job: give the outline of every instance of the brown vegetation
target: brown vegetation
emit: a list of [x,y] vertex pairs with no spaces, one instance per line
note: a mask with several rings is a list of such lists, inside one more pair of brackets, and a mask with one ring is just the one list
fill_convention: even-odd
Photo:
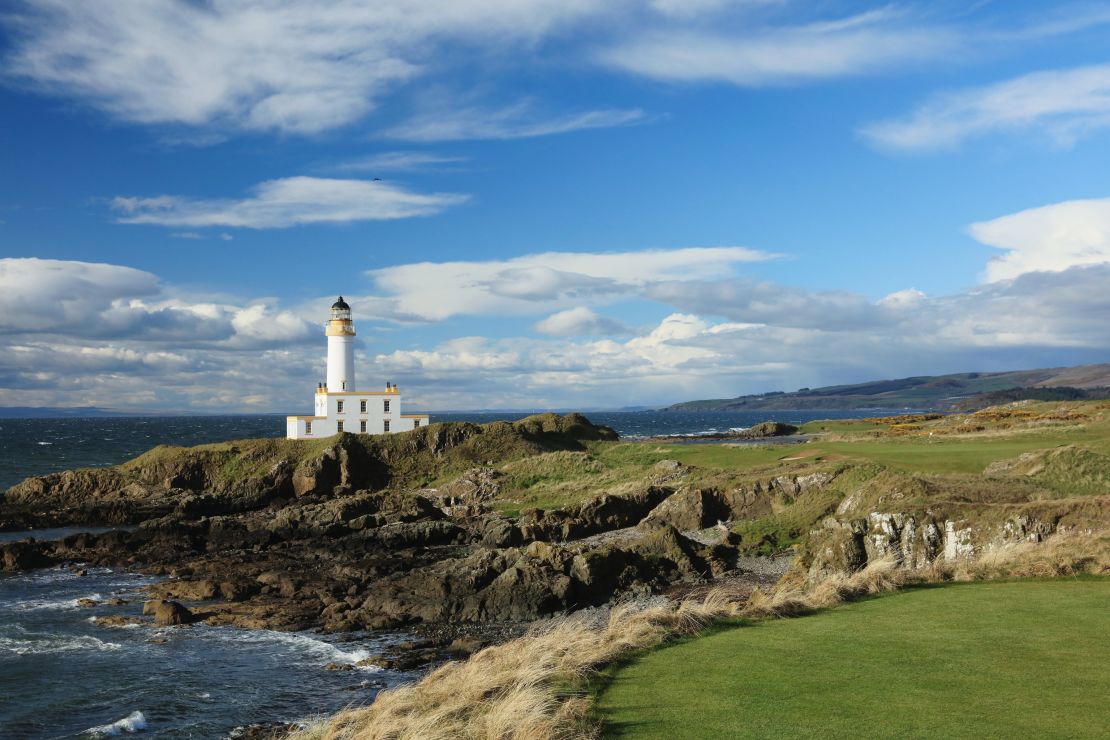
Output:
[[588,693],[581,689],[590,675],[609,663],[679,636],[694,634],[717,620],[740,617],[755,619],[790,617],[832,607],[842,602],[919,583],[1013,577],[1034,577],[1110,573],[1110,531],[1060,533],[1042,543],[1025,543],[992,552],[975,561],[940,563],[927,570],[900,569],[893,560],[874,561],[856,573],[837,573],[804,590],[785,583],[768,594],[757,590],[745,599],[724,588],[713,589],[700,599],[639,610],[617,606],[602,624],[594,624],[585,616],[572,616],[545,624],[520,639],[479,652],[466,661],[448,663],[414,684],[382,692],[370,707],[348,710],[327,721],[302,730],[293,737],[302,740],[483,738],[489,740],[596,737],[600,729],[591,716]]

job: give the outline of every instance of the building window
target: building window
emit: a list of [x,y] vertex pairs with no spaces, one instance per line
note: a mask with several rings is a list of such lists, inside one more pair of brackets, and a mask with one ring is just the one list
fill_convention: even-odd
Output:
[[363,400],[360,400],[360,413],[366,413],[367,411],[367,402],[365,399],[361,399]]
[[387,420],[384,420],[384,432],[389,432],[390,430],[390,422],[387,418]]
[[307,435],[312,434],[312,422],[310,421],[306,421],[305,424],[305,434]]
[[366,420],[361,420],[360,423],[360,432],[362,433],[366,433],[367,429],[367,424]]
[[344,407],[344,401],[340,399],[337,403],[337,412],[339,413],[343,413]]
[[415,419],[414,422],[414,429],[419,427],[421,422],[420,423],[420,419]]
[[390,409],[390,400],[386,398],[383,402],[383,412],[385,413],[389,413]]
[[337,432],[341,434],[344,430],[344,423],[341,419],[337,423]]

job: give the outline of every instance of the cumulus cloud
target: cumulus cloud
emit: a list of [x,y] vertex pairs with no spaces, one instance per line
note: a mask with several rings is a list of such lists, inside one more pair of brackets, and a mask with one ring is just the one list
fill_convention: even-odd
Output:
[[181,341],[195,343],[224,343],[230,346],[249,346],[296,341],[306,335],[309,324],[288,311],[279,311],[264,302],[244,306],[183,299],[166,293],[158,278],[150,273],[118,265],[32,258],[0,258],[0,334],[38,334],[101,340],[117,338],[146,341]]
[[0,331],[48,331],[83,326],[91,315],[101,314],[118,306],[118,301],[152,296],[160,291],[158,278],[150,273],[117,265],[32,258],[0,258]]
[[[440,320],[457,315],[533,314],[590,303],[603,304],[637,292],[649,283],[665,280],[696,280],[729,273],[737,264],[773,259],[772,254],[742,247],[704,247],[604,253],[580,252],[554,252],[526,255],[506,260],[411,263],[368,271],[379,293],[371,298],[374,314],[388,316],[390,304],[412,316],[425,320]],[[356,297],[352,305],[362,311],[361,298]]]
[[704,28],[650,31],[608,48],[600,54],[601,61],[616,68],[661,80],[722,82],[745,86],[758,86],[884,72],[894,67],[940,57],[958,47],[959,35],[950,29],[921,22],[900,12],[888,8],[866,12],[836,20],[805,24],[758,27],[732,32]]
[[1068,201],[1030,209],[991,220],[973,224],[969,229],[970,234],[980,242],[1007,251],[1003,255],[992,258],[987,265],[986,280],[991,281],[1010,279],[1029,272],[1042,271],[1060,271],[1076,266],[1110,262],[1110,198]]
[[121,215],[118,220],[123,223],[198,227],[225,226],[261,229],[280,228],[313,223],[340,223],[369,220],[388,220],[431,215],[466,201],[467,195],[447,193],[420,194],[392,184],[362,180],[321,178],[301,176],[266,181],[255,187],[251,196],[241,199],[192,199],[180,196],[164,195],[152,197],[115,197],[110,204]]
[[534,328],[541,333],[556,336],[581,336],[592,335],[596,336],[628,333],[627,328],[614,319],[602,316],[586,306],[580,306],[555,313],[538,322]]
[[1110,65],[1097,65],[1063,70],[1041,71],[983,87],[937,95],[906,116],[868,125],[860,132],[878,147],[908,151],[923,151],[952,147],[967,139],[997,132],[1041,132],[1058,144],[1067,146],[1087,133],[1110,126]]
[[444,106],[425,111],[387,130],[384,135],[395,139],[424,142],[485,139],[517,139],[567,133],[582,130],[620,126],[645,121],[646,115],[641,109],[608,109],[584,111],[565,114],[544,114],[536,110],[534,101],[527,99],[511,105],[495,108]]

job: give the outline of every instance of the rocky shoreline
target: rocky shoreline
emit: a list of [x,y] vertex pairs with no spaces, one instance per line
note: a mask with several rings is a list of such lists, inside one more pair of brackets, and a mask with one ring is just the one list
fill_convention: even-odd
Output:
[[[131,530],[73,535],[57,541],[25,540],[0,544],[0,569],[12,571],[74,563],[125,568],[165,577],[148,589],[149,603],[135,605],[134,621],[336,632],[401,628],[413,629],[414,641],[398,654],[379,657],[393,668],[462,655],[519,634],[528,622],[622,600],[642,598],[724,577],[744,579],[736,536],[713,526],[729,509],[677,494],[688,471],[674,460],[657,464],[647,485],[621,496],[604,495],[558,510],[526,509],[511,517],[488,506],[499,489],[496,463],[507,456],[580,449],[586,441],[617,439],[611,429],[591,425],[584,417],[544,415],[513,423],[437,425],[388,440],[342,435],[298,460],[298,450],[271,440],[234,443],[229,453],[197,448],[160,448],[120,467],[63,472],[30,479],[8,490],[0,504],[0,523],[6,529],[68,525],[128,524]],[[455,467],[460,474],[435,487],[411,485],[416,481]]]

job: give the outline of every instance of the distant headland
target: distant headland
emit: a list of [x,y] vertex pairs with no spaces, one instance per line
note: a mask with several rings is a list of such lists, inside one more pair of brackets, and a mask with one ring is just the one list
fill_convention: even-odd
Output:
[[720,411],[826,409],[898,409],[967,411],[1019,400],[1063,401],[1108,398],[1110,394],[1110,362],[1072,367],[998,372],[972,372],[933,376],[918,376],[853,384],[800,389],[792,392],[773,392],[728,398],[687,401],[666,407],[665,411]]

